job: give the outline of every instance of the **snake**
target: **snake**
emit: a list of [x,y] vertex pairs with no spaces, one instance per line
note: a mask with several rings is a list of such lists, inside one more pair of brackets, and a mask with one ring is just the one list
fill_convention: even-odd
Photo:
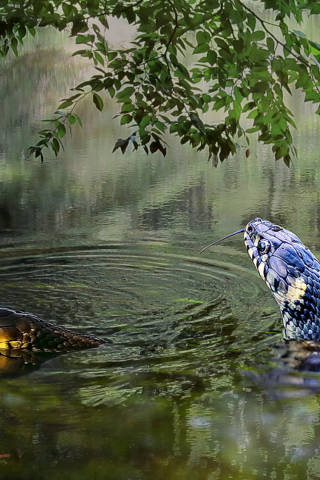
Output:
[[256,218],[246,225],[246,227],[228,235],[204,248],[200,253],[215,244],[231,236],[244,232],[244,242],[247,252],[260,276],[270,290],[280,309],[284,329],[283,336],[285,340],[296,340],[320,342],[320,264],[318,260],[294,233],[270,221]]
[[19,310],[15,310],[5,307],[0,307],[0,352],[28,351],[33,352],[43,352],[59,354],[71,351],[97,347],[103,344],[112,343],[110,340],[94,336],[76,332],[71,330],[44,320],[33,314]]

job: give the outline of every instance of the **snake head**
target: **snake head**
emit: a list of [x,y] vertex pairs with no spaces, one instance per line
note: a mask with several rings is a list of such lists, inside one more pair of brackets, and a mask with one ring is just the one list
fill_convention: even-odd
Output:
[[248,253],[260,275],[271,291],[280,308],[287,339],[303,339],[320,341],[320,265],[317,259],[295,234],[283,228],[268,221],[257,218],[247,224],[244,233],[244,240]]

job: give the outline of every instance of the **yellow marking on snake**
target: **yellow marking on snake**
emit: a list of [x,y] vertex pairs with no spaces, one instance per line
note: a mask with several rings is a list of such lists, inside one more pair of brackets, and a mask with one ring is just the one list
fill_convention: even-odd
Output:
[[307,287],[307,286],[303,279],[297,278],[292,286],[288,286],[288,295],[292,301],[298,300],[302,300],[306,291]]
[[8,342],[12,348],[18,349],[21,348],[22,344],[22,342],[20,341],[12,341]]

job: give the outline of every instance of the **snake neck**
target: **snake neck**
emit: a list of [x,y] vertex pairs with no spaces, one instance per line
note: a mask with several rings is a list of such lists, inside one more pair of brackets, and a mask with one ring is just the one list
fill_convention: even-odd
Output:
[[296,339],[320,341],[320,277],[319,272],[310,268],[306,265],[303,272],[297,278],[293,277],[288,285],[286,296],[282,296],[276,292],[272,292],[279,305],[282,316],[284,328],[284,338],[289,340]]

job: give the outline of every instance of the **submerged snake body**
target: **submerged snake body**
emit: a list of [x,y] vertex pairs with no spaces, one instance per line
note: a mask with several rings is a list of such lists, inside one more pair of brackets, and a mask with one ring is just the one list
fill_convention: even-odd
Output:
[[260,275],[271,291],[280,308],[284,326],[284,335],[286,339],[295,339],[320,341],[320,264],[317,259],[295,234],[289,231],[260,218],[257,218],[247,224],[244,235],[244,240],[248,253]]
[[104,343],[111,343],[110,341],[97,337],[79,333],[60,327],[41,319],[35,315],[21,311],[17,311],[4,307],[0,307],[0,350],[14,350],[27,349],[36,352],[48,352],[61,353],[70,351],[96,347]]

